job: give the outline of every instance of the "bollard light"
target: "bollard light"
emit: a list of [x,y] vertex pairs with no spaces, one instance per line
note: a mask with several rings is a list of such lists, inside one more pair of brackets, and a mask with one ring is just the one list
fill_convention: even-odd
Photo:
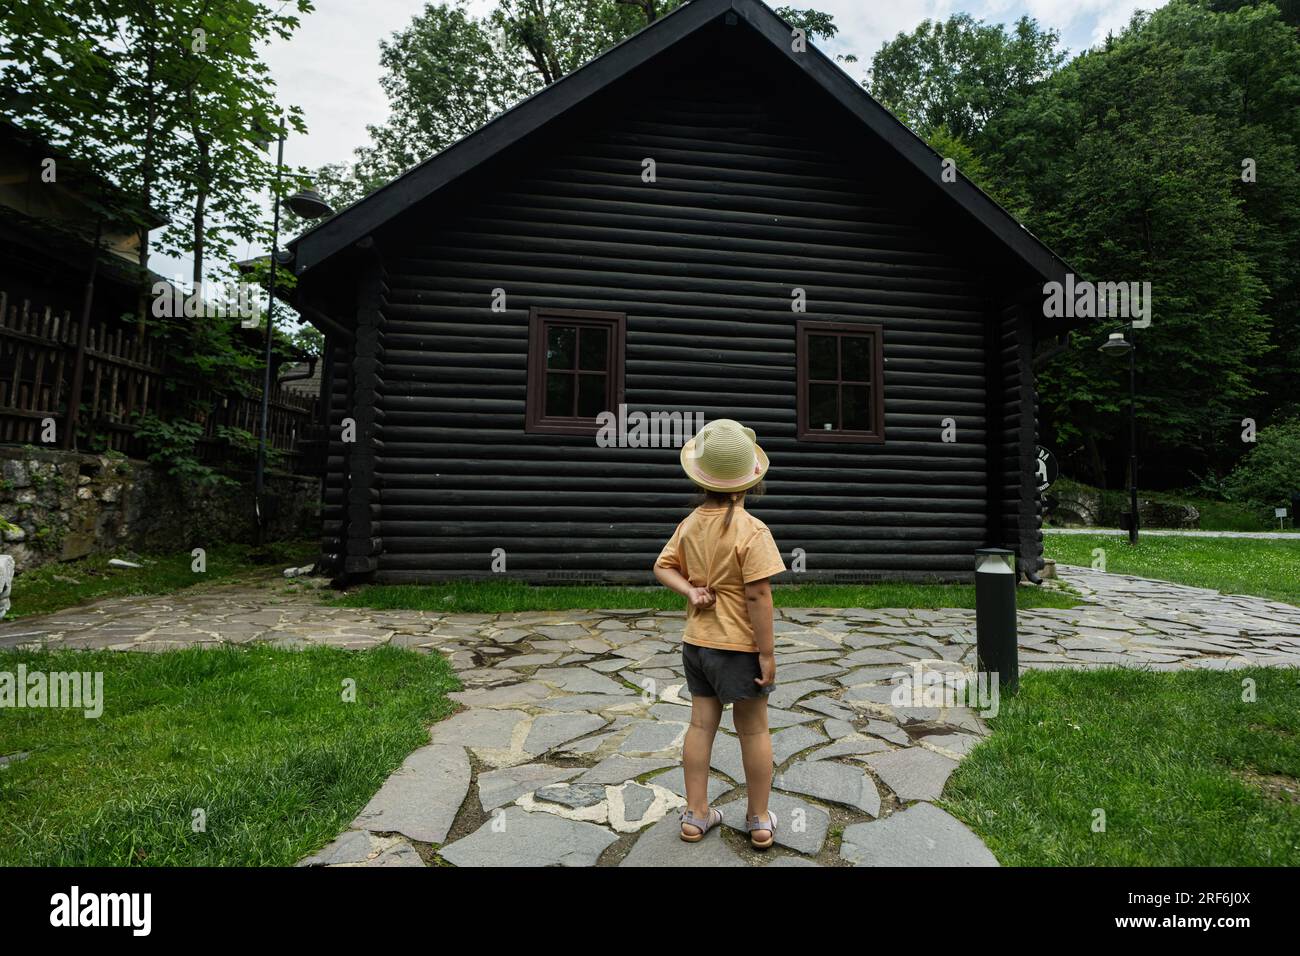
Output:
[[975,550],[977,666],[978,672],[998,674],[998,685],[1001,691],[1014,694],[1018,686],[1018,662],[1015,555],[1012,551],[998,548],[987,548]]

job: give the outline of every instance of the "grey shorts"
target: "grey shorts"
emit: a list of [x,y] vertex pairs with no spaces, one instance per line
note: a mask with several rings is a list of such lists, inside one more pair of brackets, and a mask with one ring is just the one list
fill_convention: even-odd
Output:
[[763,697],[771,693],[775,685],[760,687],[754,680],[762,676],[757,652],[734,651],[703,647],[683,642],[683,659],[688,689],[693,697],[717,697],[723,705],[740,700]]

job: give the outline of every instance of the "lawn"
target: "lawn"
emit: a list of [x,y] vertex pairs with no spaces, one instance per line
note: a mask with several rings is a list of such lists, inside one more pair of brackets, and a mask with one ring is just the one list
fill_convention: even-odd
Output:
[[1094,548],[1105,550],[1106,571],[1154,578],[1231,593],[1250,594],[1300,605],[1300,539],[1245,539],[1160,536],[1140,536],[1138,546],[1129,546],[1127,538],[1101,535],[1059,535],[1048,532],[1045,536],[1045,554],[1061,563],[1087,567],[1092,565]]
[[[950,777],[942,804],[980,834],[1003,865],[1044,866],[1300,866],[1300,670],[1260,668],[1228,672],[1198,671],[1160,673],[1125,670],[1029,672],[1022,679],[1020,691],[991,722],[994,734],[976,748]],[[1256,702],[1242,702],[1244,680],[1255,682]],[[1104,812],[1104,833],[1093,830],[1099,809]]]
[[[156,866],[291,865],[338,835],[410,752],[427,741],[427,726],[455,709],[446,693],[460,687],[444,657],[388,648],[353,653],[325,647],[291,651],[256,646],[160,653],[66,652],[13,653],[0,656],[0,670],[103,672],[103,716],[88,720],[81,710],[7,708],[0,712],[0,755],[30,754],[0,769],[0,865]],[[343,701],[344,681],[355,681],[355,702]],[[206,815],[206,829],[194,832],[195,810]]]
[[49,613],[95,599],[166,594],[192,586],[232,580],[252,572],[264,576],[267,570],[314,563],[318,546],[312,541],[273,542],[261,549],[235,544],[218,545],[205,549],[205,572],[193,571],[194,558],[189,550],[165,554],[121,555],[143,567],[137,568],[113,568],[108,565],[109,555],[98,555],[69,562],[47,565],[15,575],[11,596],[12,606],[6,619]]
[[[683,610],[685,600],[665,587],[627,587],[592,585],[532,586],[518,581],[482,581],[419,585],[375,585],[358,588],[334,600],[339,606],[393,610],[403,609],[471,613],[497,613],[550,610],[641,608],[655,610]],[[791,608],[827,607],[838,608],[974,608],[974,585],[882,583],[861,585],[773,585],[774,605]],[[1080,601],[1068,591],[1022,586],[1017,589],[1019,607],[1075,607]]]

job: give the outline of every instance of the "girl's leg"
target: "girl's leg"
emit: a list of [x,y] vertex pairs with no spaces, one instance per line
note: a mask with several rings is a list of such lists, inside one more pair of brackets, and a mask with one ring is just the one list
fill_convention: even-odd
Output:
[[[748,817],[759,816],[767,820],[768,802],[772,783],[773,757],[767,710],[767,696],[739,700],[734,705],[734,720],[742,751],[742,759],[748,796]],[[762,834],[771,835],[765,830],[756,830],[760,840],[768,838]]]
[[[688,808],[693,816],[703,819],[707,818],[708,808],[708,777],[712,746],[721,718],[722,706],[718,697],[693,696],[691,719],[685,738],[683,749],[683,765]],[[683,824],[683,830],[688,834],[699,833],[699,828],[689,824]]]

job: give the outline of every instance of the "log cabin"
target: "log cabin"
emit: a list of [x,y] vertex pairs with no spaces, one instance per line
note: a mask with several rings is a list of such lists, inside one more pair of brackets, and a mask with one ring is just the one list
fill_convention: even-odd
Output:
[[753,428],[772,463],[764,494],[748,506],[768,524],[792,569],[785,581],[971,580],[975,548],[1009,547],[1030,579],[1043,566],[1037,484],[1034,358],[1065,333],[1042,315],[1043,284],[1068,275],[1068,266],[814,46],[797,44],[790,25],[758,0],[693,0],[292,241],[297,309],[326,334],[321,404],[329,436],[323,490],[321,564],[344,581],[426,582],[500,575],[533,583],[588,581],[651,582],[650,565],[693,497],[670,442],[596,441],[609,417],[734,418]]

